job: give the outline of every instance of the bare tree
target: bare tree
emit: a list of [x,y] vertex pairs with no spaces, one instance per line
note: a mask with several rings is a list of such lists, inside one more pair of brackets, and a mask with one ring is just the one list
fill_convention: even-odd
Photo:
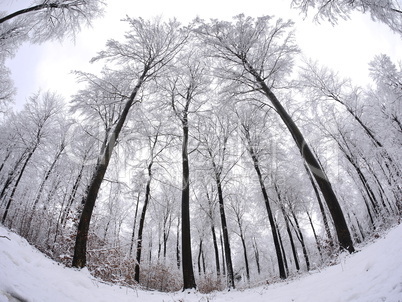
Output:
[[[21,147],[24,148],[23,156],[18,161],[22,165],[15,171],[13,171],[15,181],[14,182],[13,187],[6,203],[5,210],[2,217],[2,223],[4,224],[13,201],[19,184],[32,157],[39,147],[43,142],[44,138],[50,134],[51,125],[54,121],[54,116],[60,111],[61,101],[60,97],[50,91],[42,94],[38,93],[31,97],[23,110],[19,116],[19,118],[15,120],[14,129],[18,134]],[[11,181],[7,183],[11,186]],[[4,193],[4,187],[2,193]]]
[[193,51],[189,51],[178,59],[176,66],[172,69],[173,73],[169,77],[166,89],[174,114],[180,120],[182,131],[182,150],[181,154],[182,162],[182,205],[181,209],[182,213],[182,257],[183,285],[184,289],[195,288],[196,286],[193,269],[191,246],[190,217],[190,177],[189,154],[188,145],[189,147],[189,131],[190,127],[189,116],[200,108],[205,101],[203,97],[208,83],[207,65],[202,60],[199,53]]
[[102,15],[103,11],[104,1],[100,0],[40,0],[34,2],[32,6],[17,11],[7,15],[2,14],[0,21],[0,36],[3,38],[11,38],[15,39],[17,35],[30,39],[33,42],[42,42],[51,39],[61,39],[65,36],[68,35],[74,38],[76,34],[80,29],[82,24],[86,25],[90,25],[93,18]]
[[261,145],[261,135],[255,133],[255,127],[254,122],[256,121],[255,117],[251,118],[251,116],[241,118],[242,131],[244,138],[244,142],[251,158],[254,169],[257,175],[261,191],[264,201],[268,216],[269,223],[270,225],[275,248],[279,271],[280,278],[285,279],[287,276],[285,268],[285,264],[283,255],[281,250],[280,243],[278,228],[274,218],[274,213],[270,201],[266,187],[265,180],[265,176],[262,171],[260,155],[264,151]]
[[111,158],[116,143],[131,109],[138,100],[137,98],[140,90],[146,82],[158,74],[164,66],[171,61],[187,39],[187,35],[181,32],[179,23],[175,21],[163,22],[161,20],[147,21],[140,19],[135,19],[127,18],[125,21],[129,23],[131,29],[127,34],[124,44],[114,40],[107,41],[107,50],[100,52],[98,57],[94,58],[94,61],[102,59],[119,63],[125,67],[118,74],[115,84],[120,80],[127,84],[124,91],[114,90],[110,93],[118,95],[121,106],[121,112],[115,117],[113,127],[108,135],[104,145],[102,146],[92,178],[82,202],[83,208],[78,227],[74,252],[73,267],[84,267],[86,264],[86,248],[90,221],[97,196]]
[[223,187],[226,176],[233,166],[233,164],[228,162],[228,158],[230,155],[228,151],[228,146],[229,140],[237,126],[233,121],[231,116],[220,113],[220,115],[204,117],[200,119],[198,130],[198,139],[200,143],[199,151],[210,164],[211,169],[211,173],[215,183],[217,191],[223,238],[225,249],[225,254],[228,288],[235,288],[234,276],[227,220],[225,211]]
[[[161,122],[157,126],[145,125],[144,129],[150,128],[152,133],[147,133],[148,142],[149,148],[149,157],[147,161],[147,166],[146,168],[147,172],[145,190],[145,194],[143,206],[140,218],[137,238],[136,257],[135,275],[134,278],[137,283],[140,279],[140,269],[142,248],[143,232],[147,210],[150,201],[151,195],[151,184],[153,177],[153,171],[155,162],[160,154],[170,145],[171,139],[165,140],[161,134]],[[166,256],[166,244],[165,247],[165,254]],[[166,231],[164,227],[164,236]],[[149,130],[146,132],[150,132]],[[166,239],[167,242],[167,238],[163,238]]]
[[8,68],[4,66],[5,59],[13,57],[22,43],[27,40],[34,43],[39,43],[50,40],[56,39],[61,40],[65,37],[68,36],[74,39],[76,35],[80,30],[82,25],[91,25],[91,21],[95,18],[103,14],[104,1],[100,0],[35,0],[31,6],[6,15],[4,12],[0,12],[0,114],[4,111],[5,107],[12,99],[15,92]]
[[[217,69],[221,77],[227,79],[236,86],[232,87],[232,91],[239,92],[238,83],[247,88],[250,93],[259,92],[270,102],[291,134],[302,156],[313,174],[327,204],[333,219],[341,248],[354,252],[353,243],[343,212],[330,182],[299,128],[280,101],[274,91],[286,86],[286,76],[292,68],[292,58],[298,51],[293,38],[293,34],[291,30],[293,23],[289,21],[285,22],[281,20],[273,21],[271,17],[266,16],[255,19],[239,14],[233,23],[213,20],[208,24],[201,20],[197,20],[199,25],[196,31],[204,42],[210,46],[209,54],[220,61]],[[266,103],[262,102],[262,106],[270,106]]]
[[13,82],[10,77],[10,70],[5,66],[3,61],[0,58],[0,117],[2,116],[1,115],[7,112],[8,108],[8,107],[12,101],[15,94],[16,90],[14,87]]
[[402,8],[400,2],[396,0],[379,1],[375,0],[361,0],[357,1],[345,0],[293,0],[291,4],[306,14],[310,8],[315,8],[318,10],[315,16],[315,20],[328,20],[335,25],[340,18],[345,19],[350,18],[351,11],[357,11],[370,14],[372,19],[386,24],[391,30],[398,34],[402,35]]

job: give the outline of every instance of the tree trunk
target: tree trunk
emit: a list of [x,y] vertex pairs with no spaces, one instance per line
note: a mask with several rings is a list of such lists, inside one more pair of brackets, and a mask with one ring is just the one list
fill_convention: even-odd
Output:
[[249,283],[250,279],[249,263],[248,261],[247,250],[244,236],[242,230],[240,230],[240,236],[242,244],[244,257],[246,273],[247,280]]
[[180,240],[180,215],[178,215],[177,231],[176,234],[176,258],[177,268],[180,269],[181,262],[180,255],[180,248],[179,244]]
[[220,239],[222,259],[222,270],[224,277],[226,274],[226,269],[225,262],[226,264],[224,250],[222,235],[220,232]]
[[257,269],[258,274],[260,275],[261,273],[260,261],[259,254],[258,246],[256,241],[255,237],[254,237],[252,242],[254,251],[255,258]]
[[316,185],[312,176],[311,177],[311,172],[308,168],[305,162],[303,164],[305,168],[307,174],[309,178],[311,184],[315,193],[319,206],[321,215],[323,220],[324,228],[329,241],[333,243],[334,243],[333,240],[331,232],[329,226],[328,220],[326,215],[324,206],[321,199],[318,189]]
[[322,252],[320,243],[318,239],[314,225],[314,224],[310,215],[308,211],[306,211],[306,213],[308,217],[310,225],[312,229],[313,233],[316,243],[317,249],[319,252],[321,260],[322,260]]
[[217,241],[215,230],[215,228],[211,221],[211,230],[213,242],[214,249],[215,261],[216,266],[217,278],[221,277],[220,276],[220,268],[219,257],[219,253]]
[[281,279],[286,279],[286,273],[279,241],[278,234],[275,224],[273,215],[269,201],[269,198],[267,193],[262,175],[259,164],[259,161],[254,150],[251,140],[249,130],[246,126],[243,125],[245,132],[248,145],[249,152],[253,162],[255,170],[257,174],[260,186],[264,200],[267,212],[272,234],[278,263],[279,273]]
[[283,243],[281,234],[279,228],[278,224],[275,218],[274,219],[274,220],[278,234],[278,237],[281,250],[283,258],[284,265],[286,273],[286,275],[289,275],[289,270],[287,260],[285,249]]
[[286,225],[287,232],[290,240],[293,256],[295,262],[295,266],[297,271],[300,271],[300,267],[297,250],[295,245],[292,233],[290,228],[288,219],[289,219],[285,213],[283,209],[283,213]]
[[139,191],[137,196],[137,200],[135,210],[134,220],[133,225],[132,233],[130,245],[129,256],[131,257],[134,244],[135,238],[135,234],[137,219],[138,210],[139,206],[140,196],[140,191]]
[[190,199],[189,194],[190,194],[189,185],[189,171],[188,148],[188,127],[187,112],[184,112],[184,116],[182,121],[183,131],[182,154],[182,166],[183,170],[182,189],[182,261],[183,283],[183,290],[188,289],[196,288],[196,285],[194,275],[192,259],[191,237],[190,224],[190,212],[189,203]]
[[202,248],[202,244],[203,242],[201,238],[200,241],[199,246],[198,261],[198,273],[200,277],[201,275],[201,262]]
[[71,208],[75,200],[79,185],[83,176],[83,172],[85,167],[85,163],[83,162],[81,166],[80,170],[77,177],[75,181],[72,189],[67,203],[62,215],[60,224],[65,228],[68,216]]
[[291,245],[293,257],[295,262],[295,266],[297,271],[300,271],[300,266],[299,262],[296,248],[294,242],[293,237],[289,224],[289,218],[282,203],[282,201],[280,193],[276,185],[275,186],[275,190],[277,194],[280,206],[281,211],[284,218],[287,232]]
[[145,218],[150,198],[150,193],[152,177],[152,166],[153,162],[151,160],[151,162],[148,166],[148,178],[146,186],[145,198],[143,207],[140,219],[138,233],[137,237],[136,256],[135,272],[134,279],[138,284],[139,282],[140,268],[141,258],[142,248],[142,244],[143,230],[145,222]]
[[303,234],[302,233],[298,220],[294,212],[292,210],[292,215],[295,222],[296,227],[295,231],[297,232],[298,236],[297,236],[302,246],[303,255],[305,259],[307,271],[311,270],[310,269],[310,261],[309,259],[307,250]]
[[234,277],[233,267],[232,263],[230,243],[229,238],[227,226],[226,217],[224,206],[223,193],[221,185],[221,182],[219,174],[215,173],[215,177],[218,193],[218,197],[220,214],[222,230],[226,264],[227,278],[227,284],[229,288],[235,288]]

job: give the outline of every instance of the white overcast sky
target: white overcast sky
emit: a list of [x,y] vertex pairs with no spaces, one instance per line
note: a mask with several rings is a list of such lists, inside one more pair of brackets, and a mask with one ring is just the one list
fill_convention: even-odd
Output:
[[[357,13],[353,15],[351,20],[341,21],[338,25],[334,26],[326,22],[316,24],[311,21],[313,15],[311,10],[309,18],[304,20],[297,10],[290,8],[290,0],[279,1],[257,0],[238,1],[218,0],[207,0],[191,2],[182,0],[166,1],[161,0],[146,1],[109,0],[105,16],[94,21],[92,28],[84,28],[77,37],[75,43],[68,40],[61,42],[47,42],[40,45],[24,44],[13,59],[6,62],[7,66],[11,69],[14,82],[18,90],[16,102],[19,109],[27,97],[39,89],[46,90],[50,89],[59,93],[65,97],[67,101],[77,90],[74,76],[70,73],[71,70],[92,71],[99,70],[100,64],[94,66],[88,62],[99,51],[103,49],[107,39],[120,37],[124,34],[125,24],[120,21],[124,16],[150,18],[161,15],[166,18],[175,17],[183,23],[189,22],[197,16],[205,19],[218,18],[229,20],[233,16],[242,13],[256,17],[263,15],[273,15],[287,19],[293,19],[296,23],[296,37],[299,46],[306,57],[318,60],[322,64],[338,71],[343,76],[353,78],[356,84],[365,85],[368,81],[368,64],[375,55],[382,53],[388,54],[395,63],[402,60],[402,41],[401,37],[393,33],[383,24],[371,21],[370,16]],[[11,0],[0,0],[0,10],[10,13],[18,9],[30,6],[31,1]]]

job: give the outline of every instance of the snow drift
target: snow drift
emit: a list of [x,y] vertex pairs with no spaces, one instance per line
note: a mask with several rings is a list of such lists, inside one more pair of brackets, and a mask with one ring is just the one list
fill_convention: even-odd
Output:
[[150,302],[163,301],[190,302],[195,301],[204,302],[211,301],[218,302],[222,301],[283,302],[312,302],[316,301],[337,302],[355,301],[359,302],[402,302],[402,225],[399,225],[374,242],[366,246],[356,254],[350,255],[342,255],[339,264],[325,269],[319,272],[312,272],[296,280],[269,285],[241,291],[236,290],[209,294],[201,294],[193,291],[189,292],[161,293],[126,288],[105,284],[92,277],[86,269],[80,271],[65,267],[49,259],[29,244],[25,240],[0,225],[0,302],[16,301],[37,302],[60,302],[69,301],[102,302],[117,301],[122,302],[145,301]]

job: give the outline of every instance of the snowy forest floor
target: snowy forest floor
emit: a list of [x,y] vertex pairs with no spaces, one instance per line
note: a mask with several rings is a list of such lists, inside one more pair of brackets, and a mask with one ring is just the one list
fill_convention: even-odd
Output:
[[68,302],[72,301],[101,302],[117,301],[176,302],[242,301],[263,302],[298,302],[309,301],[344,302],[348,301],[375,302],[383,301],[392,302],[402,302],[402,225],[393,228],[374,242],[363,247],[358,253],[351,255],[344,254],[340,256],[340,263],[322,270],[303,275],[298,279],[254,288],[241,291],[237,290],[207,294],[201,294],[195,291],[185,292],[164,293],[139,290],[104,284],[92,277],[86,269],[80,271],[62,266],[51,260],[29,245],[26,240],[0,226],[0,302],[18,301],[31,302]]

